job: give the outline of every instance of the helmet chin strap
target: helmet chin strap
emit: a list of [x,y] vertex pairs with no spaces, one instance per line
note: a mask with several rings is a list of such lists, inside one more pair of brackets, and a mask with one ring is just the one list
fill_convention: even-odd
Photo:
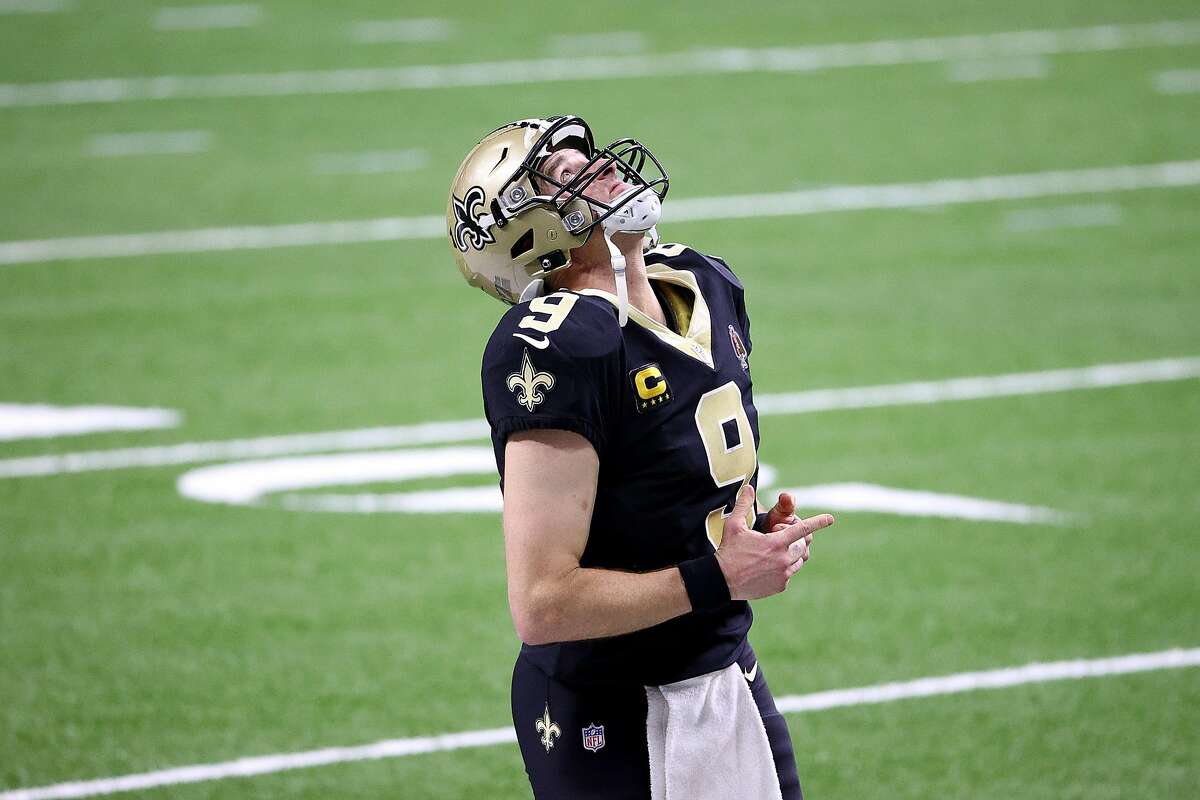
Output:
[[615,233],[645,233],[653,231],[661,216],[661,200],[650,188],[634,187],[614,200],[613,204],[620,204],[633,192],[636,196],[624,203],[617,212],[609,216],[602,224],[604,238],[609,251],[616,287],[619,325],[624,328],[628,320],[629,295],[626,274],[626,259],[612,239]]
[[612,233],[605,227],[604,238],[610,253],[611,265],[614,273],[618,306],[619,326],[624,327],[628,320],[628,289],[626,275],[626,261],[623,255],[612,239]]

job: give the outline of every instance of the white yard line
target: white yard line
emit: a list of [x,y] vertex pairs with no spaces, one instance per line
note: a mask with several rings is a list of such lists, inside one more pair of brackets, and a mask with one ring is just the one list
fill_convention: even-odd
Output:
[[451,21],[437,18],[411,18],[409,19],[377,20],[356,21],[349,26],[349,39],[362,44],[427,42],[447,40],[453,34],[455,26]]
[[153,19],[153,27],[160,31],[184,31],[252,27],[261,21],[263,14],[260,6],[251,4],[223,4],[170,7],[160,8]]
[[1154,77],[1153,83],[1156,91],[1163,94],[1177,94],[1200,93],[1200,70],[1194,69],[1190,70],[1174,70],[1157,73]]
[[375,174],[417,170],[426,167],[430,161],[428,152],[421,149],[403,149],[319,154],[312,159],[312,170],[317,175]]
[[446,235],[445,218],[440,216],[417,217],[233,227],[169,231],[151,233],[108,235],[0,243],[0,265],[54,261],[207,252],[408,240],[437,239]]
[[147,132],[97,134],[88,139],[85,150],[89,155],[100,157],[116,157],[146,155],[185,154],[204,152],[211,146],[212,136],[210,132],[199,130]]
[[45,438],[111,431],[130,431],[160,429],[178,427],[182,417],[178,411],[168,409],[94,405],[84,406],[59,406],[40,404],[0,403],[0,441],[34,438]]
[[[456,421],[255,438],[12,458],[0,460],[0,479],[144,467],[151,467],[312,453],[339,452],[471,441],[488,438],[489,428],[484,420]],[[757,395],[754,402],[761,415],[785,415],[849,409],[942,402],[1045,393],[1200,378],[1200,357],[1096,365],[1091,367],[861,387]]]
[[1200,357],[1106,364],[1087,367],[989,376],[967,377],[944,380],[837,389],[811,390],[793,393],[764,394],[755,398],[755,405],[761,415],[809,413],[834,410],[931,403],[1048,393],[1200,378]]
[[130,448],[0,460],[0,478],[39,476],[140,467],[152,467],[310,453],[364,450],[487,439],[489,427],[483,419],[410,425],[191,443],[152,447]]
[[692,77],[700,75],[740,73],[800,73],[831,69],[941,62],[966,59],[1095,52],[1152,47],[1189,45],[1200,42],[1200,20],[1178,20],[1152,23],[1022,31],[917,39],[888,40],[776,48],[728,48],[657,54],[550,58],[479,63],[198,76],[86,79],[41,83],[0,85],[0,107],[122,102],[163,99],[253,97],[453,88],[644,77]]
[[[247,777],[305,768],[515,743],[518,735],[511,726],[441,735],[384,740],[367,745],[325,748],[317,750],[250,757],[224,762],[201,764],[109,778],[72,782],[0,792],[0,800],[55,800],[87,797],[239,777]],[[916,680],[779,697],[776,704],[783,713],[801,713],[1051,682],[1122,675],[1200,666],[1200,648],[1176,649],[1096,659],[1033,663],[1023,666],[929,677]]]
[[798,713],[984,690],[1007,688],[1021,685],[1128,674],[1167,669],[1176,669],[1200,666],[1200,648],[1169,650],[1104,658],[1027,664],[1023,666],[954,674],[879,685],[788,696],[778,698],[777,707],[783,713]]
[[1079,228],[1118,225],[1121,220],[1121,210],[1118,205],[1109,203],[1092,204],[1014,209],[1005,213],[1003,223],[1005,229],[1012,232],[1032,232],[1065,228]]
[[950,62],[947,69],[948,79],[953,82],[968,83],[1021,79],[1041,79],[1049,76],[1050,66],[1048,59],[1040,56],[1019,57],[992,59],[973,59]]
[[[912,209],[958,204],[1148,189],[1200,186],[1200,160],[1172,162],[890,184],[838,186],[778,193],[669,200],[663,206],[664,223],[798,215],[880,209]],[[0,265],[216,251],[445,238],[445,218],[439,215],[344,221],[233,227],[0,242]]]
[[63,12],[73,8],[73,3],[68,0],[0,0],[0,14],[38,14]]

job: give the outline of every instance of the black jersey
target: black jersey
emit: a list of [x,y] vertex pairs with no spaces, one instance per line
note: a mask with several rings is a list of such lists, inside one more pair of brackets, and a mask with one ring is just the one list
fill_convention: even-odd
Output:
[[[713,551],[740,486],[757,481],[758,419],[752,400],[749,361],[751,343],[742,286],[724,262],[679,245],[666,245],[646,253],[647,274],[673,326],[665,327],[631,307],[627,326],[619,327],[614,297],[600,290],[562,291],[514,306],[502,317],[485,350],[482,372],[484,402],[500,476],[503,472],[506,437],[517,431],[552,428],[577,432],[593,444],[599,458],[597,495],[581,566],[636,571],[658,570]],[[689,613],[648,629],[614,637],[522,647],[522,653],[549,675],[569,685],[616,681],[659,686],[729,666],[743,646],[753,617],[747,602],[734,601],[715,611]]]

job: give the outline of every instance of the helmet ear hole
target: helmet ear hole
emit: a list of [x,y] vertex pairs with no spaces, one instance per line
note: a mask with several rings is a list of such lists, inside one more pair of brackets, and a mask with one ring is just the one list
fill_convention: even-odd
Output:
[[519,258],[533,249],[534,241],[534,231],[530,227],[512,246],[510,252],[510,257],[515,260]]

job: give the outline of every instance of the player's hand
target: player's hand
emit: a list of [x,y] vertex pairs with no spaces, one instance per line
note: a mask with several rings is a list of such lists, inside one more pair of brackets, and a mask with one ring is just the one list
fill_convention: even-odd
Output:
[[785,492],[780,494],[774,507],[768,512],[760,530],[764,532],[773,532],[777,530],[779,525],[792,525],[799,521],[795,514],[795,503],[792,494]]
[[777,594],[785,590],[790,579],[810,557],[810,548],[814,532],[833,524],[834,519],[829,513],[798,520],[792,524],[778,522],[770,532],[761,534],[747,526],[746,518],[754,503],[754,489],[746,485],[739,493],[731,515],[724,524],[722,542],[716,554],[730,592],[731,600],[752,600]]

